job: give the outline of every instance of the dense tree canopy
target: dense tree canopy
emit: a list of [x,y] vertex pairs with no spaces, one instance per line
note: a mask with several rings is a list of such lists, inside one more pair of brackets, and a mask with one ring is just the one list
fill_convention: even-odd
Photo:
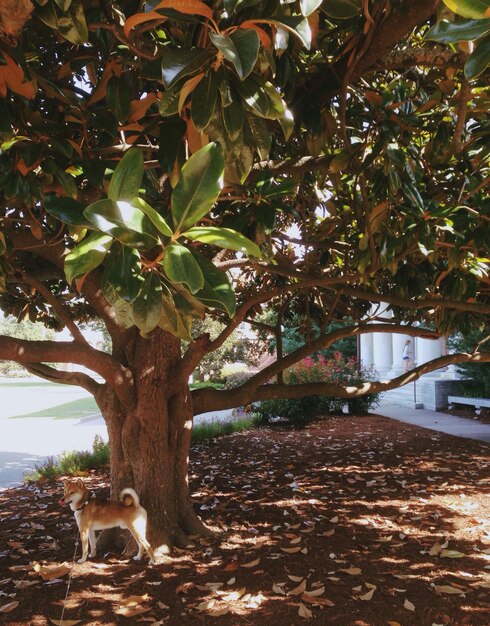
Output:
[[[0,0],[0,227],[0,305],[8,314],[72,331],[73,342],[28,342],[0,336],[0,358],[16,360],[44,378],[83,386],[93,392],[110,428],[114,485],[134,483],[143,494],[166,488],[159,473],[149,474],[143,458],[186,458],[189,419],[196,413],[271,397],[325,392],[346,396],[366,391],[323,384],[291,386],[267,383],[287,366],[338,339],[371,331],[366,317],[373,303],[388,302],[394,317],[376,326],[376,332],[402,332],[429,337],[485,325],[490,310],[489,267],[490,233],[488,79],[490,12],[488,0],[159,0],[22,0]],[[219,348],[241,322],[254,319],[266,304],[298,311],[322,329],[348,318],[352,323],[316,337],[234,390],[188,390],[187,378],[205,354]],[[174,538],[197,528],[186,497],[175,492],[151,516],[161,515]],[[489,360],[476,346],[474,351],[442,357],[390,382],[371,384],[375,392],[403,384],[427,371],[455,362]],[[88,346],[77,324],[98,317],[105,323],[113,344],[111,356]],[[180,340],[190,340],[193,321],[209,314],[227,324],[216,339],[200,333],[181,354]],[[167,464],[166,484],[178,484],[185,493],[186,460]],[[59,372],[48,363],[69,361],[89,368],[105,379],[102,384],[83,372]]]

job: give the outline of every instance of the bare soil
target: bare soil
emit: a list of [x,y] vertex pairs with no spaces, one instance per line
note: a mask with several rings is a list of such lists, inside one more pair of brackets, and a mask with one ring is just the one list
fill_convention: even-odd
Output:
[[[0,622],[11,626],[60,624],[66,626],[138,625],[297,626],[301,624],[347,626],[488,626],[490,622],[490,484],[489,459],[490,445],[437,433],[370,414],[364,417],[328,417],[301,431],[276,429],[237,434],[194,446],[192,453],[191,491],[198,512],[217,533],[212,539],[195,539],[191,546],[153,567],[113,554],[100,555],[82,565],[72,563],[77,535],[72,513],[58,504],[62,486],[47,484],[9,490],[0,494]],[[107,494],[107,476],[100,473],[86,479],[97,495]]]

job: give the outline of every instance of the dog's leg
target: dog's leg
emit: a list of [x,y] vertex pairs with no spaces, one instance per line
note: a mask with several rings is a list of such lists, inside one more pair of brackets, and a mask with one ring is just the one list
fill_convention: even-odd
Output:
[[[149,543],[146,538],[146,522],[144,525],[144,529],[138,527],[132,524],[128,525],[128,529],[131,533],[138,545],[138,553],[132,558],[135,560],[140,560],[142,557],[145,550],[148,554],[150,558],[149,564],[154,564],[155,560],[153,551]],[[137,526],[142,526],[141,522]]]
[[78,563],[84,563],[87,559],[88,553],[89,533],[88,529],[85,529],[80,531],[82,546],[82,556],[78,561]]
[[95,531],[92,529],[90,529],[89,532],[90,549],[90,553],[89,555],[91,558],[96,556],[96,543],[97,541]]

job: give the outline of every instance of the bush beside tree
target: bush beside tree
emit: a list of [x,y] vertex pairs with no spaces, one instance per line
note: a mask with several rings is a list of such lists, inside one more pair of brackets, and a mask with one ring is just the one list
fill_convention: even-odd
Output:
[[[327,414],[339,414],[343,412],[343,407],[347,405],[349,414],[366,414],[370,408],[378,405],[380,393],[370,393],[361,397],[349,398],[340,398],[333,395],[316,395],[286,400],[282,399],[267,400],[255,406],[256,412],[260,414],[266,423],[277,417],[283,417],[296,427],[302,427],[308,424],[313,418]],[[287,370],[284,374],[285,383],[294,385],[319,382],[332,384],[332,386],[356,387],[366,382],[376,380],[376,373],[374,369],[359,366],[355,357],[345,357],[337,350],[332,358],[326,359],[321,353],[316,359],[309,357]]]
[[[481,397],[490,398],[490,363],[486,362],[480,363],[466,363],[457,365],[456,368],[460,375],[467,380],[461,385],[460,394],[470,397]],[[490,330],[487,326],[483,331],[473,330],[465,334],[458,333],[448,340],[448,344],[451,349],[457,352],[473,352],[478,345],[479,351],[490,353],[490,347],[489,334]]]

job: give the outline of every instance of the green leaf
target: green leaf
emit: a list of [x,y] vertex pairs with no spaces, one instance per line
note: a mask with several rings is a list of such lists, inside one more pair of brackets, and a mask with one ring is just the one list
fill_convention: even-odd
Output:
[[194,48],[192,49],[168,49],[165,54],[162,61],[162,74],[164,84],[167,90],[180,79],[195,72],[206,64],[211,58],[215,56],[215,52],[210,49],[204,49]]
[[486,68],[490,65],[490,36],[486,36],[477,42],[475,48],[465,63],[464,72],[468,80],[472,80],[484,72]]
[[115,169],[108,188],[108,198],[115,201],[122,200],[130,201],[137,196],[142,183],[144,171],[144,160],[142,152],[136,148],[132,148],[127,151],[119,162]]
[[116,119],[121,124],[126,121],[130,113],[130,94],[126,79],[113,76],[107,83],[107,100],[109,108]]
[[134,324],[139,328],[142,333],[148,334],[158,325],[162,310],[162,285],[157,273],[151,272],[146,277],[140,292],[138,296],[133,303],[133,312]]
[[45,197],[44,202],[44,207],[48,213],[57,219],[67,224],[75,226],[81,226],[89,228],[93,228],[93,226],[86,218],[83,213],[84,209],[84,205],[73,198],[60,197],[50,194]]
[[445,43],[457,43],[461,41],[471,41],[479,38],[490,32],[490,19],[476,20],[471,20],[467,19],[458,23],[453,23],[446,20],[442,20],[429,30],[425,37],[427,39]]
[[237,138],[238,134],[242,130],[245,118],[243,108],[241,102],[233,101],[230,105],[222,109],[223,121],[230,138],[233,140]]
[[[177,293],[175,299],[166,285],[162,285],[162,300],[163,306],[160,318],[158,324],[159,327],[175,336],[185,340],[192,340],[191,332],[192,322],[195,315],[185,300],[179,297]],[[177,307],[177,301],[179,306]]]
[[202,217],[209,212],[218,197],[223,185],[224,158],[221,146],[215,143],[210,143],[199,150],[191,156],[182,169],[181,176],[172,194],[171,203],[173,217],[176,231],[184,230],[192,226]]
[[111,285],[117,295],[127,303],[132,303],[137,297],[141,290],[144,279],[141,274],[141,268],[140,257],[137,251],[124,246],[119,246],[117,250],[112,252],[108,257],[103,277],[102,282]]
[[258,57],[260,42],[257,32],[253,29],[238,29],[229,36],[210,33],[210,38],[213,43],[222,53],[225,58],[232,63],[240,79],[243,80],[252,72]]
[[287,108],[285,108],[284,113],[282,117],[278,118],[280,124],[286,141],[288,141],[292,133],[293,133],[295,124],[293,115],[291,111]]
[[490,0],[444,0],[444,2],[453,12],[466,18],[478,19],[485,17],[490,17]]
[[174,166],[182,141],[187,129],[187,124],[179,117],[163,121],[160,125],[160,138],[157,159],[164,173],[170,173]]
[[178,112],[178,106],[180,91],[173,91],[167,90],[162,96],[158,104],[159,112],[162,117],[168,117],[174,115]]
[[274,86],[269,82],[262,82],[253,75],[243,82],[235,82],[236,86],[249,108],[261,117],[268,119],[278,119],[284,116],[285,112],[285,105],[280,95]]
[[300,7],[302,15],[307,17],[311,14],[317,9],[319,8],[323,0],[300,0]]
[[231,136],[223,126],[220,116],[215,114],[206,131],[211,139],[220,143],[223,147],[225,158],[224,178],[228,184],[242,184],[248,175],[253,165],[253,150],[244,141],[242,132]]
[[213,69],[210,69],[205,77],[199,83],[193,91],[191,103],[191,113],[194,124],[199,131],[203,131],[207,127],[215,109],[218,91],[218,85],[216,73]]
[[216,308],[225,312],[231,317],[234,316],[236,308],[236,297],[232,286],[226,273],[218,269],[207,259],[203,255],[196,251],[192,251],[193,256],[200,267],[203,273],[205,284],[203,289],[195,294],[195,297],[208,307]]
[[36,16],[40,19],[47,25],[51,28],[58,29],[58,19],[57,14],[55,8],[53,4],[47,4],[44,6],[40,6],[36,7]]
[[248,120],[249,136],[247,139],[250,139],[249,143],[255,148],[261,160],[265,160],[268,159],[271,147],[272,137],[271,133],[268,128],[266,122],[261,118],[251,115],[246,116]]
[[63,37],[72,43],[78,45],[84,44],[88,39],[88,31],[83,6],[81,0],[73,0],[70,5],[68,10],[58,18],[58,31]]
[[114,202],[108,199],[102,199],[88,206],[84,212],[85,217],[99,230],[114,237],[127,246],[143,249],[148,249],[159,243],[154,226],[142,210],[125,201]]
[[65,272],[68,283],[72,283],[73,279],[83,275],[91,271],[101,264],[105,257],[113,241],[112,237],[101,233],[92,233],[87,237],[65,257]]
[[132,205],[141,210],[150,220],[160,233],[168,237],[172,237],[173,232],[163,217],[152,207],[144,200],[141,198],[135,198],[132,203]]
[[73,199],[76,199],[78,195],[78,188],[73,176],[72,176],[60,168],[56,168],[54,173],[59,182],[63,189],[66,195]]
[[307,19],[302,16],[284,16],[274,16],[271,18],[267,18],[267,21],[273,24],[284,28],[299,39],[304,46],[308,49],[311,47],[312,37],[310,25]]
[[173,242],[165,248],[165,256],[163,262],[163,267],[167,276],[172,282],[179,283],[183,283],[188,286],[192,294],[204,287],[204,276],[189,249],[175,242]]
[[55,0],[55,2],[62,11],[65,12],[67,11],[72,3],[72,0]]
[[362,9],[362,0],[323,0],[322,8],[328,16],[337,19],[347,19],[359,15]]
[[222,248],[235,250],[247,255],[262,258],[262,253],[256,244],[242,234],[229,228],[215,227],[195,227],[181,234],[191,240],[217,246]]

